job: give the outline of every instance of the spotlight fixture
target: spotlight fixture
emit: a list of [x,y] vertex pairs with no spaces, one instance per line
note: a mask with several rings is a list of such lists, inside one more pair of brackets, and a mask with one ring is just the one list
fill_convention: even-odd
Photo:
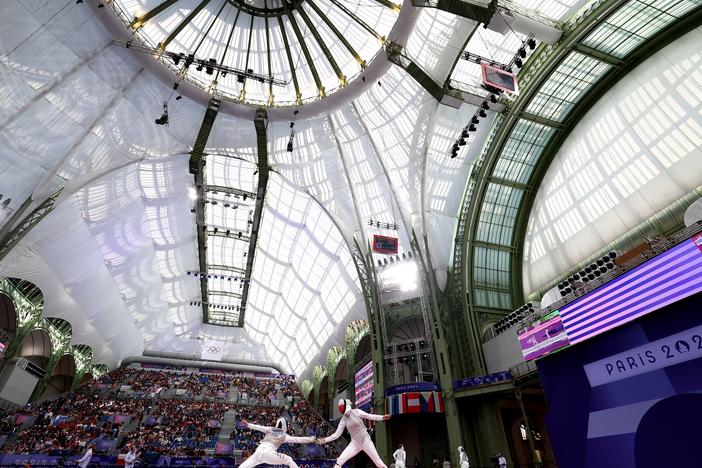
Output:
[[158,118],[154,120],[156,124],[165,126],[168,125],[169,120],[168,115],[168,111],[167,102],[163,102],[163,112],[161,116]]
[[207,75],[212,75],[214,71],[214,67],[216,64],[216,59],[212,58],[210,58],[207,63],[205,71]]
[[523,64],[522,60],[520,58],[516,58],[514,63],[517,68],[522,68]]
[[[290,136],[287,145],[287,152],[293,153],[294,141],[294,133],[295,135],[294,128],[295,122],[291,120],[290,125]],[[295,111],[296,115],[297,111]]]
[[478,129],[474,126],[476,125],[471,124],[468,128],[468,129],[470,132],[474,132]]
[[495,103],[497,103],[497,98],[494,94],[490,94],[489,98],[490,102]]
[[484,109],[480,109],[479,113],[478,115],[482,118],[488,117],[487,116],[487,115]]
[[489,109],[489,105],[487,101],[483,101],[482,105],[481,103],[481,108],[485,110],[487,110]]
[[536,42],[534,38],[530,38],[527,42],[528,47],[532,50],[534,50],[536,46]]
[[474,116],[473,116],[471,120],[471,123],[476,125],[479,124],[480,121],[478,117]]

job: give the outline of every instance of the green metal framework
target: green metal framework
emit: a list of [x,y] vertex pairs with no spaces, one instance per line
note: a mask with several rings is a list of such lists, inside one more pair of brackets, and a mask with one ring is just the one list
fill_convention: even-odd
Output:
[[[497,118],[468,182],[458,225],[454,255],[454,298],[457,311],[462,317],[456,321],[472,346],[473,358],[462,352],[463,361],[482,360],[479,346],[485,324],[496,320],[524,301],[521,286],[521,260],[529,213],[540,184],[555,154],[586,110],[620,79],[649,56],[702,22],[702,8],[686,3],[687,11],[666,1],[612,0],[595,2],[564,25],[564,37],[555,47],[541,45],[520,75],[522,93],[506,114]],[[652,15],[659,19],[651,24]],[[465,368],[470,373],[478,369]]]
[[18,354],[26,337],[34,330],[43,330],[49,336],[51,350],[44,376],[35,387],[32,397],[33,401],[41,397],[53,373],[55,367],[63,356],[70,355],[75,363],[76,372],[73,377],[72,388],[78,385],[83,377],[92,367],[93,351],[90,346],[83,344],[71,345],[72,333],[72,325],[66,320],[54,317],[44,317],[43,312],[44,301],[42,291],[31,282],[13,278],[0,278],[0,292],[10,298],[16,315],[17,328],[13,338],[8,344],[2,362],[2,366]]
[[[209,103],[204,116],[203,121],[191,153],[189,164],[190,172],[194,175],[196,194],[197,192],[196,214],[197,236],[199,260],[199,271],[203,272],[207,271],[207,257],[206,253],[207,239],[207,235],[205,221],[205,209],[204,205],[205,195],[204,164],[204,150],[213,125],[219,111],[220,101],[216,98],[212,98]],[[208,291],[207,279],[206,276],[201,276],[200,281],[200,290],[202,300],[203,322],[209,322]]]

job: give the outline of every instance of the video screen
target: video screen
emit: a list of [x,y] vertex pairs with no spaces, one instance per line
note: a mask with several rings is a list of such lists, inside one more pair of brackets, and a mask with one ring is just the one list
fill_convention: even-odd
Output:
[[356,407],[361,407],[367,404],[372,400],[373,392],[373,370],[372,361],[370,361],[355,373],[355,401]]
[[618,327],[670,304],[702,291],[702,246],[702,235],[698,234],[641,265],[568,304],[560,309],[560,315],[570,343],[575,344],[591,338],[613,328]]
[[566,346],[570,343],[558,311],[554,311],[533,324],[518,332],[518,338],[523,355],[525,360],[532,360],[542,356]]
[[513,73],[483,63],[482,66],[483,81],[485,85],[515,94],[518,94],[517,79]]

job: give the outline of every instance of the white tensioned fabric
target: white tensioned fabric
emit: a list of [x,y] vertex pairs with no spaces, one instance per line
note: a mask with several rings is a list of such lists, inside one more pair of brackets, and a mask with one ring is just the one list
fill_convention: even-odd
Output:
[[[328,115],[332,131],[337,142],[349,182],[353,192],[356,214],[359,218],[359,224],[366,235],[367,242],[371,242],[374,234],[399,237],[399,254],[410,251],[409,237],[398,206],[395,202],[392,188],[378,157],[375,147],[358,116],[350,104]],[[397,224],[398,230],[392,230],[382,226],[382,223]],[[381,254],[373,254],[376,261],[386,256]],[[376,221],[375,227],[369,226],[370,220]],[[377,226],[378,221],[382,227]]]
[[[253,122],[240,119],[224,113],[219,113],[212,127],[205,151],[208,155],[221,156],[227,156],[241,159],[256,164],[258,159],[257,153],[256,138]],[[224,165],[226,160],[222,159]],[[218,162],[221,158],[216,158]]]
[[[435,271],[446,271],[452,250],[452,240],[458,208],[465,188],[465,179],[470,171],[472,162],[480,150],[480,142],[490,126],[492,116],[482,120],[477,133],[470,137],[468,143],[455,159],[449,159],[450,148],[474,113],[476,107],[465,104],[458,110],[439,104],[403,71],[396,67],[389,71],[383,79],[383,85],[371,88],[354,102],[354,106],[376,150],[376,155],[386,170],[395,196],[409,225],[421,236],[426,235]],[[424,243],[420,241],[420,247],[425,248]]]
[[289,123],[271,122],[268,127],[269,159],[271,167],[297,186],[306,191],[328,210],[334,216],[347,239],[351,239],[358,228],[354,203],[342,160],[339,156],[339,149],[326,116],[320,116],[295,123],[294,151],[288,153],[286,149],[290,134]]
[[477,22],[433,8],[423,8],[405,48],[405,53],[441,86],[446,80],[450,74],[456,59],[478,24]]
[[3,99],[0,108],[0,166],[3,170],[1,192],[12,199],[13,210],[34,193],[32,208],[57,189],[64,188],[56,207],[0,264],[0,274],[33,280],[47,297],[45,315],[65,318],[72,323],[74,344],[87,343],[95,351],[95,361],[114,366],[127,354],[139,354],[145,343],[156,346],[200,324],[199,308],[190,308],[188,300],[199,300],[199,290],[185,280],[185,271],[197,268],[193,220],[186,188],[190,185],[187,157],[205,111],[203,106],[185,99],[171,102],[168,127],[153,124],[172,90],[138,68],[124,49],[108,47],[109,37],[85,6],[69,2],[26,1],[5,3],[0,21],[1,82]]
[[346,242],[328,215],[310,196],[293,186],[277,173],[271,173],[261,227],[246,316],[246,328],[253,341],[265,344],[269,357],[289,371],[301,375],[311,363],[324,360],[318,354],[333,345],[342,345],[347,324],[351,321],[365,316],[365,310],[353,261]]
[[650,58],[628,75],[612,89],[590,110],[564,143],[551,165],[538,192],[531,214],[526,236],[523,267],[524,291],[529,293],[539,288],[690,192],[702,185],[702,98],[699,93],[702,83],[699,71],[702,64],[702,53],[699,46],[702,40],[702,28],[697,28]]
[[534,10],[552,19],[563,21],[567,19],[575,12],[586,4],[588,0],[511,0],[511,2],[517,5]]

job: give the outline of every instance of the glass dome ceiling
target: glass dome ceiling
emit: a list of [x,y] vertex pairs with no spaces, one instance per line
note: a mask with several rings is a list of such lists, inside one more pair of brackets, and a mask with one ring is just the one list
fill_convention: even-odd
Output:
[[184,78],[197,83],[200,87],[233,100],[249,104],[275,106],[297,105],[319,99],[342,88],[361,73],[378,52],[398,17],[400,6],[389,0],[116,0],[114,4],[123,21],[127,23],[141,44],[152,49],[161,60]]

